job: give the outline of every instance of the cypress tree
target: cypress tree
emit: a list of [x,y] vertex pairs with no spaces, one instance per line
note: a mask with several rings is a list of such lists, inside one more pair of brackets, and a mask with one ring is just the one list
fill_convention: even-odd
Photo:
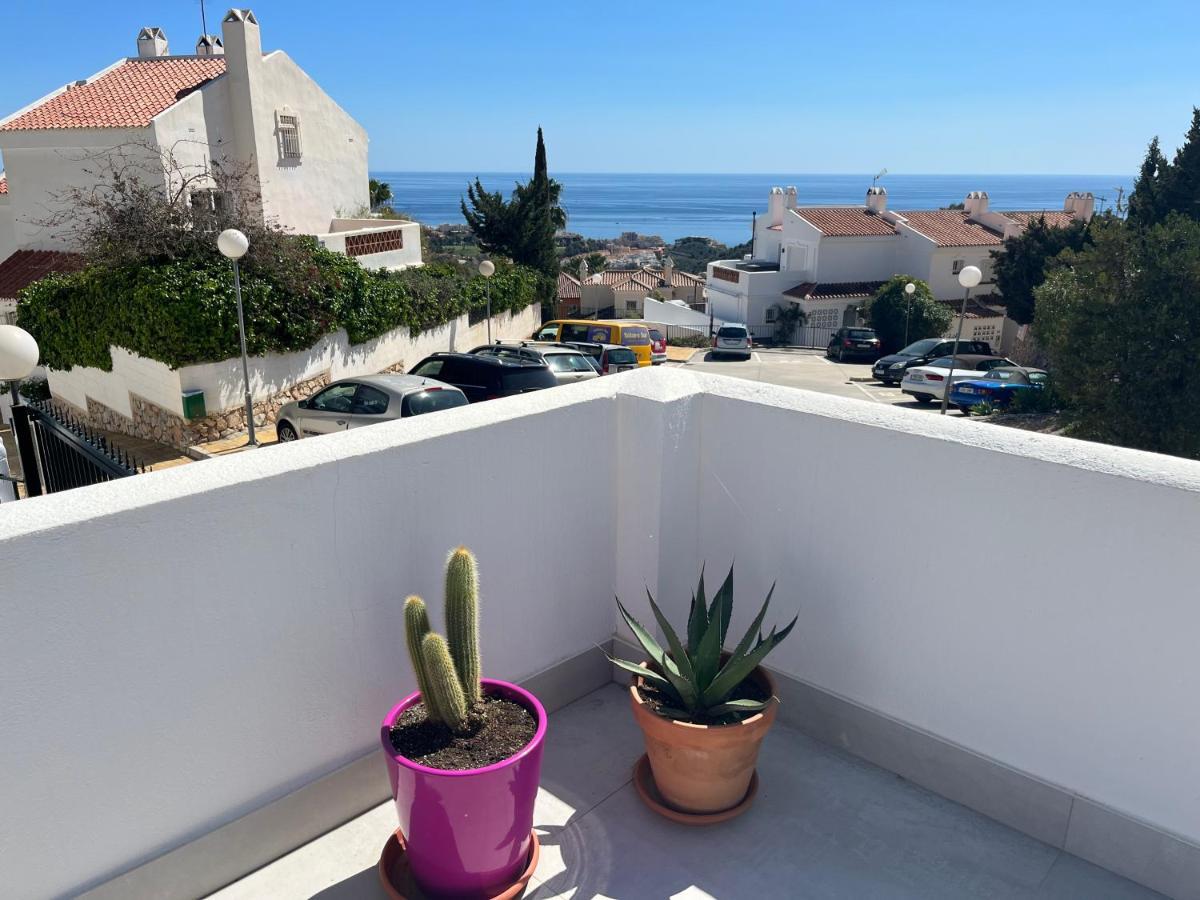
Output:
[[1155,135],[1149,146],[1128,204],[1128,218],[1131,223],[1146,228],[1162,219],[1165,214],[1164,204],[1164,184],[1169,166],[1160,149],[1159,139]]
[[1200,220],[1200,108],[1194,107],[1192,122],[1184,142],[1178,150],[1168,171],[1165,187],[1165,212],[1175,211],[1194,219]]

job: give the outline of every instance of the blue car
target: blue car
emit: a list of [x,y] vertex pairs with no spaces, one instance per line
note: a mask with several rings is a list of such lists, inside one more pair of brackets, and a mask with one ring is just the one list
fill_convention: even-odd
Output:
[[986,402],[995,407],[1007,406],[1018,392],[1030,390],[1043,390],[1048,380],[1048,374],[1042,369],[1004,366],[991,369],[984,378],[954,383],[948,401],[965,413],[972,407]]

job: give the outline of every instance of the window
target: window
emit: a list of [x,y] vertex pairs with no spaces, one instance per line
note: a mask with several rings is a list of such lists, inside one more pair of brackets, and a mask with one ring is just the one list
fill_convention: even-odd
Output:
[[388,409],[390,397],[386,393],[368,385],[361,385],[354,402],[353,413],[360,414],[376,415],[385,413]]
[[778,306],[770,306],[765,313],[765,321],[768,325],[776,322],[778,315]]
[[535,340],[542,341],[554,341],[558,339],[558,325],[548,325],[539,330],[535,336]]
[[625,308],[627,312],[631,312],[636,313],[639,305],[637,300],[627,300]]
[[437,378],[440,374],[443,368],[444,361],[440,359],[430,359],[420,364],[412,370],[411,374],[424,377]]
[[608,351],[607,356],[607,360],[608,364],[623,365],[637,364],[637,358],[633,351],[625,348],[613,348]]
[[296,114],[279,112],[277,116],[277,129],[279,140],[279,149],[280,157],[284,159],[300,159],[302,155],[301,148],[299,118]]
[[334,413],[348,413],[352,410],[354,396],[359,386],[353,383],[345,383],[331,386],[314,397],[310,403],[310,409]]
[[[595,340],[589,336],[589,331],[595,327],[582,324],[563,324],[561,327],[561,335],[558,339],[564,341],[584,341]],[[554,335],[550,335],[547,339],[554,339]],[[605,329],[606,334],[605,339],[607,341],[607,329]]]
[[430,412],[467,405],[468,401],[464,394],[457,390],[449,390],[441,388],[433,388],[407,395],[402,402],[402,416],[409,416],[421,415]]
[[231,208],[231,198],[227,193],[211,189],[202,189],[189,192],[188,197],[189,205],[195,210],[220,214]]
[[964,267],[965,263],[964,259],[957,259],[952,262],[952,275],[958,275]]

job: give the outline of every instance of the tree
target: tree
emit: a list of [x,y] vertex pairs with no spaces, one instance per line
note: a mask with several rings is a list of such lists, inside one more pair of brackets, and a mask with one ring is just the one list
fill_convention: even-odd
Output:
[[1160,149],[1159,139],[1155,135],[1149,146],[1139,174],[1128,202],[1128,220],[1138,226],[1147,227],[1161,220],[1165,216],[1164,200],[1164,183],[1169,166]]
[[797,303],[788,303],[775,305],[776,313],[774,335],[775,339],[779,344],[788,345],[794,340],[796,329],[807,322],[807,315]]
[[375,179],[369,179],[369,203],[372,211],[388,203],[393,199],[393,195],[390,186],[387,182],[382,182]]
[[1039,312],[1033,334],[1051,361],[1051,378],[1069,419],[1072,435],[1154,451],[1200,458],[1200,405],[1194,401],[1200,388],[1200,268],[1200,223],[1176,213],[1161,224],[1144,229],[1113,220],[1095,226],[1092,246],[1065,255],[1064,261],[1036,291]]
[[500,192],[488,192],[478,178],[467,188],[467,198],[459,203],[464,217],[485,251],[505,255],[517,263],[535,268],[548,276],[556,276],[558,269],[558,258],[554,240],[555,232],[566,225],[566,212],[560,207],[561,184],[549,177],[545,146],[542,131],[539,126],[533,178],[528,183],[516,185],[510,199],[506,201]]
[[1076,222],[1064,227],[1049,226],[1043,216],[1031,221],[1023,233],[1005,240],[1002,248],[991,252],[996,286],[1006,302],[1008,317],[1021,324],[1028,324],[1034,320],[1035,308],[1035,289],[1045,280],[1047,271],[1064,250],[1080,250],[1091,240],[1087,223]]
[[1194,108],[1191,126],[1173,161],[1169,164],[1161,152],[1157,136],[1152,140],[1129,201],[1128,221],[1137,227],[1144,229],[1165,221],[1171,212],[1177,212],[1193,219],[1200,219],[1200,108]]
[[[865,319],[879,337],[884,353],[892,353],[904,347],[906,331],[908,343],[924,338],[941,336],[948,330],[953,316],[949,308],[935,300],[929,287],[925,281],[906,275],[897,275],[885,283],[868,303]],[[903,288],[910,282],[917,288],[910,297]]]

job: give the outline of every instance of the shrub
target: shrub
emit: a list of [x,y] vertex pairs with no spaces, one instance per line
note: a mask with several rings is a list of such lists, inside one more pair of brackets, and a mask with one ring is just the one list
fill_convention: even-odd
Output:
[[671,339],[670,343],[675,346],[683,347],[706,348],[711,345],[711,337],[701,334],[696,334],[687,336],[680,338],[675,338]]
[[[235,357],[239,352],[234,294],[229,263],[214,253],[152,263],[86,267],[83,271],[42,279],[24,290],[18,306],[18,322],[38,340],[45,364],[59,371],[82,365],[111,371],[110,346],[117,346],[143,357],[160,360],[173,368]],[[363,270],[354,260],[323,248],[312,237],[286,236],[286,268],[279,259],[250,260],[241,268],[248,351],[253,355],[308,349],[324,334],[344,328],[351,343],[358,344],[401,326],[420,333],[486,304],[484,279],[466,266],[444,261],[396,272]],[[532,270],[499,261],[491,283],[492,313],[520,310],[541,298],[545,279]]]
[[[881,342],[883,353],[892,353],[904,347],[906,333],[908,343],[925,338],[939,336],[945,333],[954,317],[951,311],[935,301],[927,282],[905,275],[897,275],[885,283],[869,302],[865,315],[868,325],[874,329]],[[911,298],[904,292],[904,288],[911,281],[916,288]]]

